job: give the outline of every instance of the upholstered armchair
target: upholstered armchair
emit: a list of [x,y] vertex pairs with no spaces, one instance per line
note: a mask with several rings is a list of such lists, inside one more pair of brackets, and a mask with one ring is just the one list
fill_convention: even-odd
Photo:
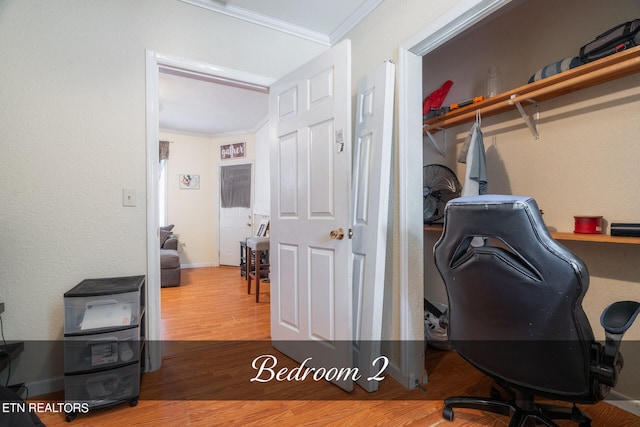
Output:
[[170,287],[180,285],[181,274],[180,269],[180,260],[178,250],[178,239],[172,232],[174,225],[167,225],[169,226],[160,227],[160,253],[161,275],[161,287]]

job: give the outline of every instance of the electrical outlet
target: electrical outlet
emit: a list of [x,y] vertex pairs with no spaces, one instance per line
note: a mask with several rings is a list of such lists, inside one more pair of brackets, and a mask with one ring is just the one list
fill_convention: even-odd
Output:
[[0,314],[2,314],[3,313],[5,309],[5,305],[4,302],[0,302]]

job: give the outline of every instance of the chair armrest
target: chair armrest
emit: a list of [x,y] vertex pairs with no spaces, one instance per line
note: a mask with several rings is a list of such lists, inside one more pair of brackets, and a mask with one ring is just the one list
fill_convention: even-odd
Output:
[[640,303],[633,301],[623,301],[619,302],[616,302],[606,307],[601,316],[600,322],[606,332],[613,334],[624,334],[633,323],[640,312]]
[[601,362],[590,369],[597,374],[601,382],[615,388],[619,372],[622,368],[623,360],[619,352],[620,347],[623,335],[633,323],[640,312],[640,303],[632,301],[616,302],[606,307],[601,316],[600,322],[605,331],[605,344],[602,355]]
[[177,250],[178,248],[178,238],[174,237],[175,236],[170,236],[170,237],[166,239],[164,245],[161,247],[164,249],[170,249]]

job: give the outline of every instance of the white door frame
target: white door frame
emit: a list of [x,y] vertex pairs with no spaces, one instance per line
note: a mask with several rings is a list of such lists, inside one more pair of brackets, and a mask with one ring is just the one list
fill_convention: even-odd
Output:
[[[512,0],[462,0],[451,9],[399,45],[398,77],[399,163],[399,228],[400,298],[401,312],[400,338],[405,344],[423,340],[423,310],[422,303],[424,272],[424,259],[422,205],[422,156],[415,156],[415,152],[422,152],[422,113],[421,109],[422,57],[429,52],[510,2]],[[267,88],[276,80],[266,77],[146,50],[146,127],[147,193],[147,339],[152,343],[159,343],[161,338],[160,277],[158,234],[158,163],[159,115],[158,104],[159,72],[161,68],[174,68],[198,74]],[[416,386],[424,371],[423,354],[416,354],[412,344],[402,346],[400,365],[402,374],[409,389]],[[146,370],[153,371],[160,367],[161,359],[160,346],[149,345],[147,356]]]
[[231,83],[245,87],[268,91],[269,86],[276,80],[271,78],[246,72],[208,64],[197,61],[160,53],[147,49],[146,54],[146,172],[147,182],[146,193],[147,221],[147,267],[146,318],[148,347],[145,365],[146,371],[153,371],[159,369],[161,364],[161,324],[160,277],[159,226],[158,186],[159,162],[159,111],[158,104],[159,82],[159,73],[161,69],[172,69],[196,76],[205,76],[213,82],[223,83]]
[[409,389],[428,380],[423,376],[424,370],[424,352],[420,353],[413,343],[424,340],[423,323],[424,255],[422,197],[422,156],[415,156],[423,151],[422,123],[422,57],[428,53],[491,14],[512,0],[463,0],[399,45],[398,88],[399,190],[399,247],[400,277],[399,289],[400,295],[400,339],[403,344],[400,349],[399,374]]

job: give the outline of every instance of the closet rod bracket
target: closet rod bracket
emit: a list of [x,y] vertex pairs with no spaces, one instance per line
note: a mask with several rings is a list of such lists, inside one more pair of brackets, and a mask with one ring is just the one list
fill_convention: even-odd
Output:
[[533,114],[533,121],[529,118],[520,102],[516,101],[512,101],[519,96],[516,94],[511,95],[509,103],[516,106],[522,118],[527,126],[531,132],[535,140],[539,140],[538,125],[539,118],[538,105],[535,100],[527,99],[527,101],[533,103],[535,110]]
[[422,128],[425,135],[429,138],[436,149],[443,157],[446,157],[446,141],[445,130],[440,128],[433,128],[433,129],[442,131],[442,147],[439,146],[434,136],[429,129],[428,130],[426,126]]

